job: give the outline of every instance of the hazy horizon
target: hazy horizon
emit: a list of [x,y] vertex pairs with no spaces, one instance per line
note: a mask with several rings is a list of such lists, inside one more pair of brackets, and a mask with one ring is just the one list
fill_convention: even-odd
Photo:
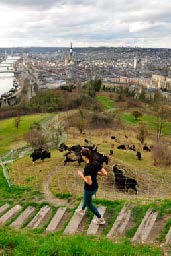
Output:
[[[136,47],[132,46],[102,46],[104,45],[98,46],[82,46],[82,47],[80,46],[78,47],[74,45],[74,46],[71,47],[75,49],[94,48],[117,48],[130,49],[128,48],[135,49],[156,49],[171,50],[171,47],[167,48],[161,47],[144,47],[134,46]],[[20,48],[18,49],[27,48],[57,48],[66,49],[70,48],[70,44],[67,46],[33,46],[35,45],[31,46],[23,46],[7,47],[0,47],[0,49],[16,49]]]

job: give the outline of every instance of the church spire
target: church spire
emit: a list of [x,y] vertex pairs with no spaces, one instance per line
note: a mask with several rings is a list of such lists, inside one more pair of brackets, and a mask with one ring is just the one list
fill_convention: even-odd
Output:
[[71,41],[70,52],[70,60],[72,60],[72,43]]

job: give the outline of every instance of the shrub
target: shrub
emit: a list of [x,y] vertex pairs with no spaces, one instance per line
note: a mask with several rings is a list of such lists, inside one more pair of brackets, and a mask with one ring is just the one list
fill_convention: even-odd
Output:
[[85,110],[81,109],[78,110],[78,111],[71,116],[67,118],[68,126],[69,127],[76,127],[78,129],[80,133],[83,133],[84,130],[87,126],[87,112]]
[[70,104],[72,104],[72,107],[71,105],[68,107],[73,108],[79,108],[93,110],[101,111],[103,108],[101,104],[94,98],[90,97],[90,95],[86,94],[80,94],[82,95],[78,95],[80,96],[74,99],[73,100]]
[[20,125],[21,121],[21,117],[19,116],[17,116],[14,120],[14,126],[18,129]]
[[108,112],[98,113],[99,112],[95,112],[91,115],[90,120],[90,125],[95,128],[107,128],[112,127],[114,121],[114,117],[112,113]]
[[142,113],[141,113],[138,111],[133,111],[132,115],[134,116],[135,120],[137,120],[142,117]]
[[167,144],[160,142],[156,143],[153,147],[153,151],[152,149],[154,160],[154,165],[171,165],[171,150]]
[[147,126],[146,125],[142,123],[138,128],[137,131],[138,129],[137,139],[143,144],[145,140],[145,139],[148,134]]
[[43,146],[41,147],[47,148],[46,141],[46,139],[44,135],[41,130],[33,129],[32,129],[24,135],[25,140],[33,147],[38,147]]

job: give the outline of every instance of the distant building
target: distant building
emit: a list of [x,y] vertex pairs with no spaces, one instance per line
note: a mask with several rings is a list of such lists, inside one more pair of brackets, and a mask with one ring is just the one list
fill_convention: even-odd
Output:
[[138,59],[139,58],[134,58],[134,64],[133,65],[134,69],[140,68],[141,66],[141,59],[140,58]]
[[168,91],[171,91],[171,78],[159,75],[152,75],[152,83],[155,87],[156,88]]
[[70,65],[74,64],[73,52],[72,43],[73,42],[71,42],[69,54],[70,55],[66,57],[65,60],[65,65]]
[[63,86],[66,86],[66,81],[64,80],[55,80],[57,81],[47,83],[39,88],[42,89],[55,89],[59,88]]
[[70,54],[70,59],[71,61],[73,56],[71,55],[73,54],[72,49],[72,43],[71,41]]

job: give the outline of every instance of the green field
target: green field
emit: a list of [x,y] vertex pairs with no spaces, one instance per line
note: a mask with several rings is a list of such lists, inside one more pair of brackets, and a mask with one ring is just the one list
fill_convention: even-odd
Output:
[[14,122],[15,118],[6,119],[4,120],[0,120],[0,155],[4,154],[10,150],[13,149],[19,148],[27,144],[23,140],[23,136],[30,128],[35,122],[38,123],[46,120],[52,115],[50,114],[35,114],[37,115],[33,115],[23,116],[21,117],[21,121],[19,127],[20,128],[16,128]]
[[[150,129],[154,131],[155,129],[156,131],[157,123],[157,118],[155,116],[149,115],[143,115],[140,119],[136,120],[135,120],[134,116],[130,113],[121,113],[121,117],[123,121],[128,123],[129,124],[134,126],[139,124],[142,123],[146,124]],[[169,122],[165,121],[164,123],[163,121],[163,135],[171,135],[171,122]]]
[[94,237],[92,236],[90,237],[75,235],[68,237],[62,236],[59,234],[51,234],[42,236],[33,232],[23,232],[11,230],[7,228],[0,228],[0,249],[1,255],[28,256],[28,255],[41,256],[88,256],[92,255],[97,256],[108,256],[109,254],[115,256],[153,256],[160,256],[162,255],[159,249],[154,246],[140,245],[132,245],[129,240],[124,240],[117,243],[113,243],[113,242],[104,238]]
[[103,105],[105,109],[110,109],[115,107],[115,103],[114,100],[111,99],[105,96],[99,95],[96,97],[99,102],[103,104],[101,105]]

